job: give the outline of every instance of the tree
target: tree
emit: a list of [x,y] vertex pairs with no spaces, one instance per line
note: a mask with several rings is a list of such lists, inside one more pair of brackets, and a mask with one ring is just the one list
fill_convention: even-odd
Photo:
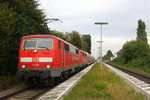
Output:
[[25,35],[40,34],[49,34],[46,32],[48,32],[47,28],[45,24],[46,23],[45,16],[42,10],[38,8],[39,5],[36,0],[0,0],[0,40],[0,48],[1,46],[0,53],[0,65],[1,67],[0,74],[7,73],[14,74],[17,68],[17,60],[19,44],[20,38]]
[[147,32],[145,31],[146,27],[145,23],[140,19],[139,21],[138,19],[138,23],[137,34],[137,40],[141,40],[145,42],[146,44],[147,42]]
[[108,50],[106,55],[111,56],[109,57],[113,57],[113,54],[111,50]]
[[137,58],[143,58],[147,57],[150,51],[149,47],[144,41],[140,40],[132,40],[132,41],[125,43],[123,47],[123,52],[122,56],[123,56],[125,60],[125,64],[126,64],[130,61]]
[[147,42],[147,34],[145,30],[146,26],[144,22],[141,20],[138,21],[137,35],[136,40],[134,40],[127,42],[123,45],[123,47],[121,51],[121,55],[114,59],[113,62],[115,62],[119,64],[125,64],[126,66],[139,67],[143,67],[143,70],[147,70],[145,71],[150,72],[150,67],[149,69],[150,61],[150,48]]
[[7,3],[0,3],[0,17],[1,15],[0,20],[0,48],[1,46],[0,53],[1,51],[0,56],[0,66],[1,68],[0,73],[2,74],[6,72],[8,72],[6,71],[11,68],[8,68],[10,66],[7,66],[9,57],[9,53],[11,48],[11,44],[9,43],[13,42],[10,40],[12,40],[11,36],[12,38],[12,34],[14,34],[16,25],[16,14],[13,10],[12,8],[9,8],[9,4]]
[[111,59],[112,56],[113,58],[113,54],[111,50],[108,50],[106,54],[103,58],[104,61],[110,61]]
[[72,33],[67,32],[67,33],[64,34],[64,39],[69,42],[71,42],[72,37]]
[[63,35],[63,38],[67,41],[71,43],[77,47],[83,50],[89,52],[87,53],[91,53],[91,36],[88,34],[83,35],[81,36],[79,32],[75,31],[73,31],[69,33],[68,32]]
[[61,32],[54,30],[50,30],[50,34],[49,32],[50,35],[54,35],[63,39],[64,38],[64,34]]
[[83,35],[81,36],[83,37],[81,37],[83,41],[82,45],[82,49],[86,51],[91,54],[91,36],[89,34],[85,35],[87,34]]
[[20,33],[22,36],[30,34],[49,34],[47,33],[48,31],[45,25],[46,22],[45,17],[46,17],[44,13],[41,9],[38,8],[39,5],[37,1],[35,0],[2,0],[3,3],[5,3],[5,2],[9,4],[9,8],[13,8],[13,11],[17,14],[16,18],[17,17],[16,29],[16,33]]
[[88,43],[87,42],[82,39],[84,38],[81,38],[81,49],[88,52],[87,48],[88,50]]
[[81,38],[79,32],[75,31],[72,31],[71,34],[71,41],[70,42],[77,47],[81,49]]

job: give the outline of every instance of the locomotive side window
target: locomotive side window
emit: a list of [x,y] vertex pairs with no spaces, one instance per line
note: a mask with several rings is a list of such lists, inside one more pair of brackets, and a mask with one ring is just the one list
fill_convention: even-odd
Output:
[[87,54],[85,54],[85,57],[87,57]]
[[75,48],[73,46],[69,46],[70,48],[70,52],[74,54],[75,54]]
[[82,56],[84,56],[84,53],[82,51]]
[[23,48],[26,49],[51,49],[52,48],[53,38],[25,38],[23,44]]
[[82,56],[87,57],[87,54],[82,52]]
[[69,52],[70,50],[69,49],[69,45],[65,43],[64,42],[65,50],[65,51]]
[[78,49],[76,49],[76,54],[79,54]]
[[61,49],[61,42],[62,41],[58,40],[58,49]]
[[78,54],[78,49],[77,49],[74,47],[65,43],[64,44],[64,50],[71,53],[76,54]]

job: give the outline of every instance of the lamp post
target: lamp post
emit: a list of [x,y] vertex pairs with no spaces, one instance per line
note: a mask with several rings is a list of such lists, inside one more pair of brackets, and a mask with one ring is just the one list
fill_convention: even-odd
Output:
[[109,23],[107,22],[95,22],[95,25],[101,25],[100,40],[100,42],[99,40],[101,49],[100,52],[101,50],[100,54],[100,58],[99,63],[100,61],[100,68],[102,72],[102,25],[107,25]]

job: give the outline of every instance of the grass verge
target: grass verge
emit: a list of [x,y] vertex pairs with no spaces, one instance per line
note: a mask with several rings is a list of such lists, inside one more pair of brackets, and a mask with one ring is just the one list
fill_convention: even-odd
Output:
[[103,65],[103,69],[104,70],[100,71],[99,65],[97,62],[88,73],[82,77],[82,78],[75,86],[70,93],[67,94],[64,98],[64,100],[146,100],[145,96],[144,96],[140,93],[135,92],[132,88],[119,77],[114,73],[110,71],[107,67]]
[[141,72],[149,73],[150,75],[150,67],[148,66],[139,66],[141,67],[137,66],[136,66],[128,64],[124,64],[117,62],[112,62],[114,61],[110,62],[108,62],[114,65],[116,65],[126,68],[138,71],[143,71]]
[[23,84],[15,77],[17,76],[1,76],[0,79],[0,92],[7,89],[14,87],[20,84]]
[[119,65],[119,66],[131,69],[139,71],[144,71],[142,72],[150,73],[150,68],[149,64],[150,64],[149,60],[142,59],[140,58],[135,58],[135,59],[130,61],[126,63],[125,62],[124,58],[122,56],[118,56],[120,57],[117,57],[111,61],[107,62],[112,64],[115,65]]

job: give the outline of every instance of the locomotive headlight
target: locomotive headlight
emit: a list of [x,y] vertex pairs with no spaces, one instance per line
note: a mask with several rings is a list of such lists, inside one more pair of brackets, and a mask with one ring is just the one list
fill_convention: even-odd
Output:
[[22,64],[22,68],[25,68],[27,66],[23,65]]
[[37,53],[37,50],[34,50],[34,53]]
[[50,68],[52,66],[48,65],[47,64],[47,68]]

